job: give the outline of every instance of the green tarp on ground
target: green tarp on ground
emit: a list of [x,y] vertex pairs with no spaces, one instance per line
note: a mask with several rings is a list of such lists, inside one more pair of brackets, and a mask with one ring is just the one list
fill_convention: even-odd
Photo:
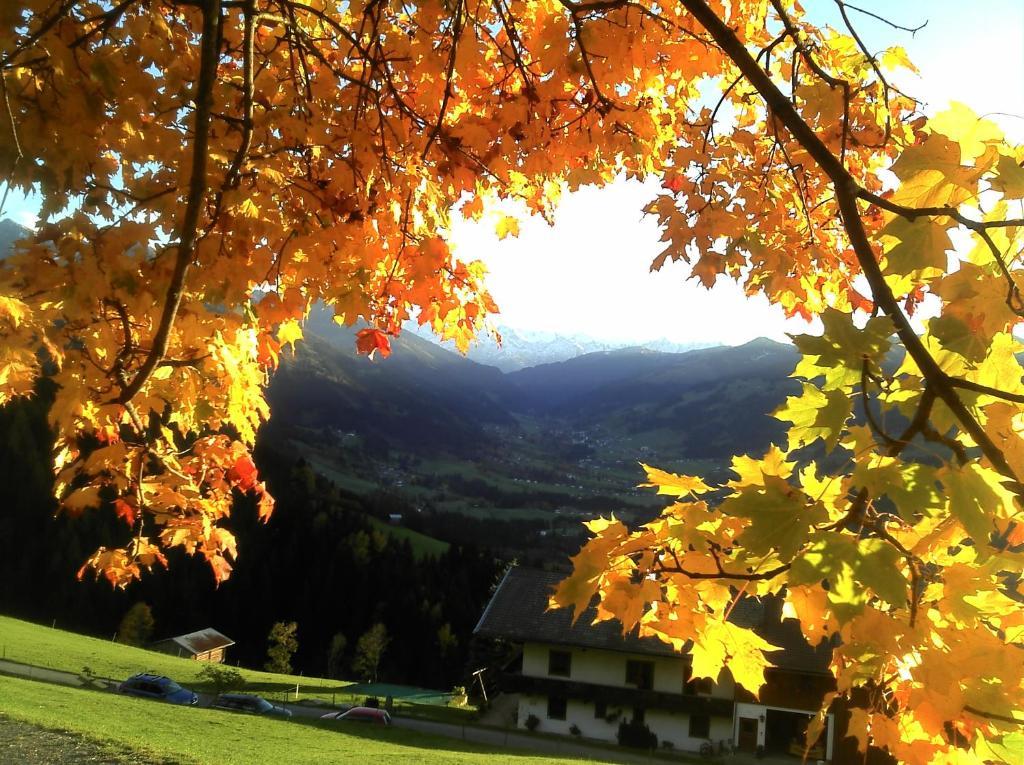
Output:
[[409,686],[383,683],[359,683],[345,687],[340,693],[349,694],[357,696],[376,697],[382,701],[389,696],[394,699],[409,703],[436,704],[447,704],[451,697],[451,693]]

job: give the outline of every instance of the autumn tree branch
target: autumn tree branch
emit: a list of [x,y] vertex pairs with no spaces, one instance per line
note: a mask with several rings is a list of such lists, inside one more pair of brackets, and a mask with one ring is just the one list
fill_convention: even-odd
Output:
[[[843,79],[832,76],[818,63],[802,38],[800,32],[793,23],[780,0],[771,0],[771,4],[780,18],[786,31],[801,57],[811,70],[832,89],[839,88],[843,91],[843,102],[842,135],[840,154],[840,162],[844,162],[849,135],[849,117],[850,83]],[[792,96],[796,99],[796,91]]]
[[764,100],[770,112],[783,123],[795,140],[800,143],[833,184],[842,222],[862,271],[870,286],[875,302],[893,322],[897,334],[937,397],[944,402],[998,472],[1013,482],[1018,495],[1024,494],[1024,487],[1003,453],[968,409],[914,330],[885,280],[869,240],[857,202],[864,190],[839,159],[831,152],[753,57],[736,35],[703,0],[681,0],[683,4],[745,75]]
[[241,168],[244,163],[251,144],[253,128],[254,30],[256,18],[255,0],[246,0],[243,12],[244,17],[243,26],[243,114],[241,122],[242,130],[242,138],[238,149],[225,177],[224,188],[232,188],[237,187]]
[[43,20],[39,27],[25,38],[8,53],[0,59],[0,69],[8,69],[16,66],[15,59],[24,51],[31,47],[44,36],[71,11],[75,0],[61,0],[57,9]]
[[862,8],[842,0],[836,0],[837,5],[850,9],[875,19],[895,29],[902,31],[909,32],[912,36],[927,26],[928,22],[927,20],[915,27],[909,27],[898,24],[885,17]]
[[969,705],[964,707],[964,711],[976,716],[996,721],[1020,726],[1024,726],[1024,719],[982,710]]
[[1024,394],[1015,394],[975,382],[960,378],[952,377],[948,377],[949,384],[955,387],[972,391],[997,398],[1018,403],[1024,403]]
[[993,221],[978,221],[965,216],[956,207],[942,206],[919,208],[912,208],[897,204],[881,196],[860,188],[857,193],[860,198],[890,212],[897,214],[911,222],[920,217],[948,217],[978,234],[988,248],[996,264],[1007,283],[1008,289],[1005,303],[1017,316],[1024,316],[1024,299],[1015,278],[1010,271],[1004,256],[995,243],[988,230],[995,228],[1003,228],[1024,226],[1024,218],[1008,219]]
[[561,0],[563,6],[570,11],[570,23],[572,24],[574,37],[597,103],[596,108],[599,114],[604,115],[609,113],[615,106],[614,102],[604,94],[598,82],[591,63],[591,53],[587,48],[583,40],[583,29],[581,17],[590,11],[609,9],[616,6],[626,4],[613,1],[582,4]]
[[172,273],[160,319],[149,353],[132,379],[123,388],[119,400],[126,404],[137,395],[162,360],[168,348],[171,333],[183,295],[185,281],[194,253],[199,218],[208,190],[207,172],[209,131],[211,117],[213,88],[216,80],[220,38],[221,0],[207,0],[202,9],[200,68],[194,100],[195,104],[193,131],[192,164],[186,207],[178,234],[178,245]]
[[716,564],[717,572],[697,572],[685,569],[674,550],[668,549],[669,554],[673,557],[674,565],[666,565],[663,558],[659,556],[656,561],[656,571],[660,573],[680,574],[694,580],[726,580],[751,582],[752,581],[766,581],[774,578],[790,569],[791,564],[786,563],[764,572],[733,572],[725,570],[720,559],[712,548],[711,553]]
[[464,0],[457,0],[455,14],[451,24],[452,37],[445,77],[444,91],[439,109],[437,121],[430,133],[422,153],[422,157],[426,158],[430,149],[442,128],[450,99],[452,95],[453,79],[459,42],[462,33],[464,6]]

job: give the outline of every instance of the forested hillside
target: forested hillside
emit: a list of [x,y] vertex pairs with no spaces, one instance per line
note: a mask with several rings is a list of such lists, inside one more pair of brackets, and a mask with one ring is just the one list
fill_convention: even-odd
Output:
[[[397,449],[421,453],[447,452],[462,456],[508,446],[508,431],[495,440],[494,428],[515,431],[533,420],[580,430],[606,429],[609,433],[633,436],[651,432],[647,445],[673,448],[672,458],[706,459],[726,456],[736,450],[757,451],[782,435],[783,425],[767,415],[799,389],[789,378],[798,356],[792,346],[763,339],[737,347],[721,347],[671,354],[639,347],[589,353],[565,361],[539,365],[504,374],[493,367],[479,364],[408,332],[394,339],[392,356],[368,361],[355,352],[355,330],[339,328],[323,310],[314,312],[306,328],[306,340],[293,357],[287,354],[269,389],[276,426],[296,427],[324,435],[331,430],[350,432]],[[664,432],[675,434],[670,444],[665,442]]]
[[375,623],[385,624],[390,642],[381,664],[381,676],[443,688],[460,681],[467,654],[468,636],[502,567],[492,554],[472,546],[452,545],[440,555],[423,556],[406,540],[390,535],[378,519],[391,509],[372,497],[362,498],[340,491],[305,465],[268,444],[257,449],[257,461],[277,499],[278,510],[266,525],[258,521],[252,500],[238,498],[231,526],[244,553],[229,580],[216,587],[208,564],[175,551],[170,560],[172,574],[157,566],[152,574],[123,591],[87,576],[78,582],[75,575],[84,558],[99,545],[123,544],[130,533],[107,502],[98,512],[74,519],[65,514],[55,515],[49,464],[52,439],[43,417],[50,397],[45,391],[31,399],[0,409],[0,538],[0,612],[110,637],[132,603],[144,602],[152,606],[158,638],[213,626],[237,640],[231,659],[258,668],[265,658],[266,636],[274,621],[298,621],[298,648],[293,667],[308,674],[326,675],[329,645],[336,634],[345,635],[347,646],[340,669],[348,677],[357,639]]
[[591,354],[565,362],[528,368],[509,376],[516,386],[517,407],[545,417],[558,417],[581,428],[600,424],[612,432],[631,436],[650,434],[644,441],[649,447],[668,446],[678,458],[704,459],[726,457],[738,451],[755,451],[782,437],[783,424],[767,415],[799,388],[788,376],[798,359],[794,347],[762,339],[737,347],[721,347],[674,354],[640,348]]
[[392,356],[370,360],[356,354],[355,330],[337,326],[323,308],[315,309],[306,326],[306,341],[299,345],[294,355],[286,350],[282,365],[272,380],[269,393],[274,423],[320,431],[356,432],[376,443],[385,443],[418,452],[440,450],[463,455],[471,454],[483,440],[485,424],[511,425],[514,421],[503,403],[510,385],[503,374],[494,368],[478,364],[407,332],[394,339]]

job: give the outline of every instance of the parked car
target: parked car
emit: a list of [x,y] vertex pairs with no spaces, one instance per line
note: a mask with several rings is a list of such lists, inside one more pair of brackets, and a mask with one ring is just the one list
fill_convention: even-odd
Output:
[[181,686],[169,678],[149,673],[140,673],[129,678],[120,684],[118,690],[124,694],[146,698],[158,699],[170,703],[184,705],[195,705],[199,698],[197,694]]
[[350,721],[363,722],[384,725],[391,725],[391,715],[385,710],[369,707],[353,707],[347,710],[329,713],[322,715],[320,719],[327,720]]
[[272,703],[257,695],[238,693],[226,693],[218,696],[211,705],[213,708],[231,711],[236,711],[250,714],[291,717],[292,713],[289,709]]

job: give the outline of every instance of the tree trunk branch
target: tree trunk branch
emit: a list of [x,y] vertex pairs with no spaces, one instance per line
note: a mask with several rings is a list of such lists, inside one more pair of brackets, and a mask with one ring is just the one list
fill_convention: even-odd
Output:
[[182,297],[185,279],[194,254],[198,221],[208,191],[207,172],[208,147],[213,88],[216,80],[220,37],[219,32],[222,0],[206,0],[202,8],[203,18],[202,24],[200,69],[195,96],[195,117],[193,129],[192,168],[186,206],[179,232],[176,257],[159,324],[148,355],[133,378],[123,389],[119,400],[126,405],[139,392],[166,354],[171,333]]
[[832,181],[843,225],[877,304],[893,322],[897,334],[937,397],[944,402],[997,471],[1014,482],[1017,495],[1024,495],[1024,487],[1003,454],[964,404],[946,376],[918,337],[885,281],[864,227],[857,201],[863,190],[843,164],[825,145],[733,32],[703,0],[680,0],[683,4],[740,70],[765,101],[770,112],[779,119]]

